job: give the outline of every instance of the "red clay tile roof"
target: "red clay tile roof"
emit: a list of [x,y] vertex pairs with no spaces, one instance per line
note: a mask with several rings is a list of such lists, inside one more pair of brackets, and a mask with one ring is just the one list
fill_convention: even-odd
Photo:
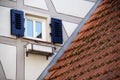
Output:
[[96,10],[95,11],[91,16],[90,18],[85,24],[83,28],[79,33],[68,48],[60,58],[54,66],[53,66],[49,69],[49,73],[45,76],[44,80],[120,80],[120,0],[103,0]]

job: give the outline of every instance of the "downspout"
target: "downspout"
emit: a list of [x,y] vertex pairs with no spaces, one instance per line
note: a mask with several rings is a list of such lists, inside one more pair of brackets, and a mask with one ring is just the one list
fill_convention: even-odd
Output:
[[38,78],[37,80],[42,80],[48,73],[49,68],[54,65],[57,61],[63,54],[65,50],[66,50],[73,40],[77,35],[78,33],[81,29],[85,23],[90,17],[92,13],[96,10],[97,6],[102,2],[102,0],[98,0],[88,13],[85,17],[80,23],[76,29],[70,37],[63,46],[53,59],[48,65]]

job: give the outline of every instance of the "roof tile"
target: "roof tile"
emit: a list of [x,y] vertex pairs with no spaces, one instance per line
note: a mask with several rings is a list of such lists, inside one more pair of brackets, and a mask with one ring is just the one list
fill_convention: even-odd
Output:
[[52,66],[49,70],[49,74],[43,79],[46,80],[120,80],[120,4],[119,6],[120,2],[119,0],[103,0],[96,10],[91,16],[85,24],[71,44],[61,57],[59,59],[54,66]]

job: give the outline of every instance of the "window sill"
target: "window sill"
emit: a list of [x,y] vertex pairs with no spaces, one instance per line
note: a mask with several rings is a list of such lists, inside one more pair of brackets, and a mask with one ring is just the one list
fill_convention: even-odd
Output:
[[41,43],[52,44],[52,42],[43,41],[40,39],[30,38],[24,37],[23,39],[36,42],[39,43],[40,42]]
[[28,56],[28,54],[33,54],[46,56],[47,61],[48,59],[48,57],[55,55],[53,53],[41,51],[29,49],[26,53],[26,56]]
[[41,43],[50,45],[54,45],[60,47],[62,47],[63,43],[62,45],[60,44],[53,44],[52,42],[44,41],[43,41],[39,39],[31,38],[27,37],[23,37],[24,40],[32,41],[37,43]]

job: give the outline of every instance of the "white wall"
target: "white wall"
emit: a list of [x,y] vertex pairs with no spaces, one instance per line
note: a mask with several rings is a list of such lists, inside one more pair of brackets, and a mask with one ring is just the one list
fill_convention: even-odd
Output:
[[28,57],[25,57],[25,80],[36,80],[45,68],[49,63],[51,60],[51,56],[48,61],[47,59],[46,61],[46,58],[47,57],[38,55],[30,54],[29,53]]
[[10,31],[11,31],[10,28],[11,30],[10,25],[10,8],[0,6],[0,13],[1,11],[0,16],[0,34],[1,36],[12,37]]
[[[48,59],[47,61],[46,56],[31,54],[29,54],[27,58],[25,55],[25,80],[36,80],[46,67],[54,56],[48,58]],[[41,46],[39,45],[35,45],[33,46],[34,50],[46,51],[47,52],[52,52],[52,48],[51,47]],[[31,45],[29,44],[27,47],[27,49],[31,49]]]
[[7,79],[17,80],[15,79],[16,77],[16,47],[14,46],[12,46],[4,44],[0,44],[0,59],[2,63],[5,74]]
[[27,5],[33,7],[39,8],[43,9],[48,10],[47,6],[45,2],[45,0],[24,0],[24,5]]
[[93,7],[94,3],[83,0],[52,0],[53,3],[55,7],[57,12],[60,13],[61,13],[65,14],[79,17],[84,18],[85,16],[92,7]]
[[69,38],[71,35],[78,26],[78,24],[68,22],[64,21],[62,21],[63,24],[65,29],[68,36]]

